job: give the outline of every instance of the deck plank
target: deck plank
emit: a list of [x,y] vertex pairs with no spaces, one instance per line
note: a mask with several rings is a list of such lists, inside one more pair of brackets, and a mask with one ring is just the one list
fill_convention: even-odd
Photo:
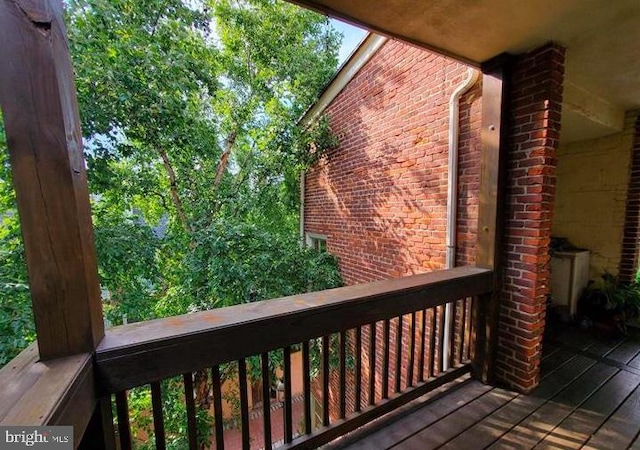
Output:
[[570,351],[566,349],[558,349],[558,350],[549,355],[545,355],[541,362],[540,367],[541,373],[543,377],[550,373],[559,368],[560,365],[567,363],[571,359],[575,357],[575,353]]
[[555,339],[561,346],[568,346],[583,351],[585,351],[597,342],[592,333],[588,333],[576,328],[570,328],[562,331]]
[[529,396],[521,395],[510,402],[447,443],[443,448],[452,450],[461,449],[469,450],[476,449],[484,449],[493,443],[550,399],[560,392],[595,364],[592,359],[579,355],[560,367],[543,379],[539,387]]
[[398,442],[407,438],[471,401],[486,393],[491,387],[478,382],[472,381],[458,388],[446,396],[426,405],[418,410],[346,447],[350,450],[385,450],[390,448]]
[[622,344],[625,340],[620,338],[614,339],[609,338],[607,339],[598,340],[589,345],[586,351],[590,354],[600,357],[606,357]]
[[392,448],[399,450],[425,450],[437,448],[458,435],[462,432],[510,401],[517,395],[513,392],[497,388],[495,388],[490,391],[447,416]]
[[625,371],[620,371],[587,400],[582,406],[563,421],[535,448],[540,449],[560,448],[567,449],[579,449],[600,426],[618,407],[640,383],[640,377]]
[[631,367],[640,369],[640,352],[635,358],[630,361],[629,361],[628,365]]
[[588,450],[596,450],[604,448],[626,448],[640,432],[640,387],[637,387],[633,393],[627,398],[623,404],[591,438],[584,448]]
[[532,448],[578,407],[582,403],[605,382],[619,371],[614,368],[598,362],[568,387],[538,409],[500,439],[489,448],[494,449],[523,448]]
[[607,339],[573,329],[556,341],[545,346],[545,354],[541,364],[542,377],[540,385],[532,394],[527,396],[473,382],[468,382],[450,393],[422,406],[401,413],[376,427],[372,433],[351,444],[345,443],[338,448],[377,450],[446,449],[480,450],[485,449],[578,448],[583,445],[587,449],[625,449],[640,450],[640,337],[632,335],[626,339]]
[[625,364],[629,363],[630,361],[634,359],[640,350],[640,343],[636,339],[629,338],[619,345],[619,346],[606,356],[608,359]]

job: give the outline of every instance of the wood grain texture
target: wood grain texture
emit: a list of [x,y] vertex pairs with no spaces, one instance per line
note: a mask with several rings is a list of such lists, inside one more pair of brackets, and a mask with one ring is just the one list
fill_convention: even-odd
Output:
[[437,398],[432,402],[427,402],[424,406],[411,411],[406,415],[401,415],[394,421],[363,437],[346,448],[350,450],[386,450],[394,447],[397,443],[401,442],[448,415],[492,389],[490,386],[484,385],[476,381],[464,383],[451,391]]
[[162,388],[160,382],[152,382],[150,386],[151,388],[152,411],[153,415],[153,432],[155,444],[157,450],[166,450],[166,441],[164,421],[163,403],[162,396]]
[[330,421],[330,416],[329,412],[330,404],[330,359],[329,336],[323,336],[322,339],[321,364],[322,376],[322,418],[323,426],[328,426]]
[[346,331],[342,331],[340,334],[340,350],[339,348],[340,356],[339,354],[340,361],[339,374],[340,378],[339,399],[340,406],[339,413],[339,417],[343,420],[346,416],[346,391],[347,377],[346,379],[347,371],[347,338]]
[[584,448],[590,450],[596,450],[604,448],[625,448],[631,444],[636,436],[640,434],[640,387],[637,387],[634,392],[630,395],[620,407],[590,439],[586,444]]
[[39,357],[37,344],[33,344],[0,370],[0,425],[73,425],[75,442],[80,441],[98,402],[91,355],[83,354],[42,362]]
[[501,263],[500,259],[504,224],[504,203],[506,178],[507,136],[507,104],[508,80],[510,69],[510,59],[505,55],[501,55],[483,64],[482,95],[482,121],[481,136],[482,144],[479,193],[478,198],[478,232],[476,248],[476,264],[480,267],[493,268],[495,276],[493,294],[484,296],[477,306],[478,310],[475,317],[478,321],[473,344],[476,348],[474,367],[474,376],[485,382],[492,382],[494,377],[494,363],[497,347],[498,324],[501,282]]
[[640,377],[628,372],[620,371],[605,384],[581,406],[579,410],[575,411],[545,437],[545,438],[536,448],[548,448],[579,449],[591,436],[640,384]]
[[292,400],[292,379],[291,356],[291,347],[285,347],[283,356],[285,392],[284,393],[285,401],[283,415],[284,413],[284,439],[285,443],[291,442],[293,438],[293,423]]
[[617,372],[615,368],[598,363],[591,367],[569,386],[539,408],[507,433],[489,448],[494,449],[509,449],[519,446],[523,448],[533,448],[563,421],[567,417]]
[[304,341],[302,344],[303,372],[303,381],[304,403],[304,432],[309,435],[312,432],[311,409],[311,372],[310,349],[309,341]]
[[263,424],[263,438],[265,449],[271,450],[272,446],[271,421],[271,410],[270,391],[271,383],[269,367],[269,354],[264,352],[261,356],[262,389]]
[[185,397],[185,401],[187,420],[187,427],[189,443],[189,450],[198,450],[197,420],[196,417],[196,410],[194,394],[193,375],[190,371],[189,373],[183,374],[183,380]]
[[128,396],[127,391],[122,391],[115,394],[116,404],[116,409],[118,421],[118,430],[120,446],[119,448],[123,450],[132,450],[132,436],[129,417]]
[[[410,404],[348,436],[328,448],[379,450],[388,449],[417,448],[427,450],[432,448],[473,450],[491,448],[519,449],[544,448],[632,449],[638,447],[637,438],[640,428],[640,376],[613,365],[615,361],[584,353],[577,337],[571,338],[575,346],[574,350],[562,347],[563,336],[559,333],[557,344],[547,345],[542,363],[545,367],[540,385],[529,395],[509,393],[513,398],[501,406],[490,401],[480,400],[479,395],[495,389],[474,380],[448,391],[436,402],[427,402],[409,409]],[[470,398],[463,394],[474,386],[485,389]],[[591,342],[593,337],[585,333],[586,341]]]
[[377,342],[377,323],[372,323],[369,328],[369,346],[368,350],[369,368],[368,372],[369,374],[369,383],[368,404],[371,405],[375,404],[376,400],[376,364]]
[[116,450],[117,448],[111,397],[109,396],[100,399],[93,413],[82,438],[79,442],[74,441],[75,447],[79,450]]
[[104,332],[97,266],[81,135],[73,74],[63,20],[62,2],[53,0],[2,0],[0,4],[0,60],[5,61],[0,67],[0,104],[3,114],[24,244],[34,316],[39,343],[40,357],[45,360],[93,351],[102,338]]
[[221,384],[222,386],[221,380],[219,366],[215,366],[211,369],[212,375],[212,388],[214,412],[215,442],[216,450],[224,450],[224,439],[223,418],[222,401]]
[[463,432],[441,448],[448,450],[463,449],[469,450],[486,448],[514,427],[547,401],[559,393],[593,365],[594,361],[584,357],[578,357],[573,359],[568,363],[559,367],[557,371],[551,372],[543,380],[538,388],[530,395],[521,395]]
[[470,366],[454,367],[437,378],[428,380],[428,382],[419,384],[400,393],[396,393],[389,398],[381,401],[376,405],[363,408],[360,414],[352,416],[344,420],[340,420],[336,422],[329,427],[325,427],[311,434],[303,436],[295,440],[290,444],[280,447],[286,450],[293,449],[315,449],[384,415],[420,397],[425,394],[434,390],[447,383],[457,379],[470,372]]
[[390,355],[390,323],[389,318],[383,322],[383,359],[382,382],[382,398],[386,400],[389,396],[389,371],[390,361],[389,363]]
[[507,57],[503,55],[490,60],[483,65],[482,92],[482,142],[480,180],[478,204],[478,234],[476,248],[476,265],[493,269],[498,267],[498,261],[500,241],[502,200],[504,192],[507,144],[506,134],[507,128],[507,116],[506,112],[507,100],[507,82],[509,61]]
[[469,427],[482,418],[511,401],[516,394],[508,391],[495,388],[469,403],[469,408],[459,409],[431,426],[412,436],[398,446],[398,449],[405,449],[420,450],[437,448]]
[[461,267],[455,269],[289,297],[122,326],[110,329],[97,350],[96,359],[103,384],[107,392],[113,392],[187,372],[306,341],[310,339],[418,310],[477,293],[487,292],[491,289],[492,271],[471,267]]

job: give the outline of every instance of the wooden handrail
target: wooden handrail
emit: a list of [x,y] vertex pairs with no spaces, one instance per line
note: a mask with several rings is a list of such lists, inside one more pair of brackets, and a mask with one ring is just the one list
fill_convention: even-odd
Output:
[[454,269],[282,298],[116,327],[109,330],[97,350],[96,361],[103,393],[112,393],[169,377],[303,342],[307,340],[438,305],[461,298],[483,294],[492,291],[493,271],[474,267],[461,267]]
[[74,443],[79,443],[88,424],[97,402],[92,355],[87,353],[41,362],[37,344],[32,344],[0,370],[0,425],[27,425],[31,426],[60,425],[72,425],[74,429]]

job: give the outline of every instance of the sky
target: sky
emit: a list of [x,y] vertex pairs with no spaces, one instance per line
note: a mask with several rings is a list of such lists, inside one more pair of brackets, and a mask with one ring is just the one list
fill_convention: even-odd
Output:
[[339,64],[342,64],[346,59],[359,44],[366,34],[366,31],[335,19],[331,19],[331,22],[335,29],[342,33],[344,36],[342,44],[339,53]]

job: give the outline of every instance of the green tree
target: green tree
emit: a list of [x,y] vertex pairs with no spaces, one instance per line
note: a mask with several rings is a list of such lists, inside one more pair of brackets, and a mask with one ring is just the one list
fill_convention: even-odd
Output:
[[[126,315],[129,320],[141,320],[287,295],[341,285],[334,257],[301,248],[297,236],[298,174],[311,158],[309,137],[295,126],[297,120],[335,70],[340,37],[325,18],[280,1],[268,0],[86,0],[70,0],[68,10],[70,46],[74,62],[83,129],[87,142],[88,175],[92,194],[96,241],[107,316],[116,324]],[[168,417],[183,417],[183,405],[173,383],[165,383],[169,391],[164,399]],[[196,375],[197,401],[202,412],[208,409],[206,378]],[[178,422],[167,423],[167,433],[179,435]],[[145,405],[146,394],[140,393],[136,404]]]
[[15,195],[8,158],[8,154],[3,124],[0,120],[0,219],[1,223],[0,232],[0,368],[4,365],[35,339],[35,330],[31,307],[22,239]]
[[[68,0],[67,20],[85,140],[96,242],[106,318],[115,324],[171,315],[338,286],[341,282],[334,257],[301,248],[297,239],[298,173],[331,141],[298,129],[295,123],[336,69],[340,37],[324,17],[277,0]],[[21,236],[3,130],[0,125],[0,313],[0,367],[35,338]],[[167,418],[183,418],[183,403],[175,380],[166,380]],[[174,447],[180,447],[181,419],[168,420],[167,432],[174,437]],[[132,402],[144,409],[149,396],[142,391]],[[206,411],[206,398],[200,397],[202,411]],[[141,425],[146,414],[138,410]]]
[[[227,305],[236,303],[239,298],[225,295],[224,289],[193,285],[199,278],[184,273],[184,267],[208,266],[211,253],[201,251],[204,242],[217,242],[221,228],[250,224],[272,234],[271,242],[294,241],[297,228],[297,175],[306,162],[297,141],[296,121],[334,71],[340,37],[323,17],[281,1],[261,0],[229,1],[179,1],[92,0],[69,2],[70,42],[75,64],[83,128],[91,147],[87,154],[91,192],[97,195],[94,210],[97,235],[115,235],[99,231],[103,224],[125,223],[135,210],[140,223],[153,227],[164,220],[168,221],[160,242],[155,243],[155,264],[162,278],[153,282],[152,296],[161,297],[173,313],[187,312],[197,305]],[[220,267],[236,273],[248,264],[240,262],[241,269],[227,263]],[[139,283],[151,275],[129,270]],[[218,297],[201,298],[204,292]],[[124,242],[111,248],[125,248]],[[141,240],[151,246],[153,239]]]

